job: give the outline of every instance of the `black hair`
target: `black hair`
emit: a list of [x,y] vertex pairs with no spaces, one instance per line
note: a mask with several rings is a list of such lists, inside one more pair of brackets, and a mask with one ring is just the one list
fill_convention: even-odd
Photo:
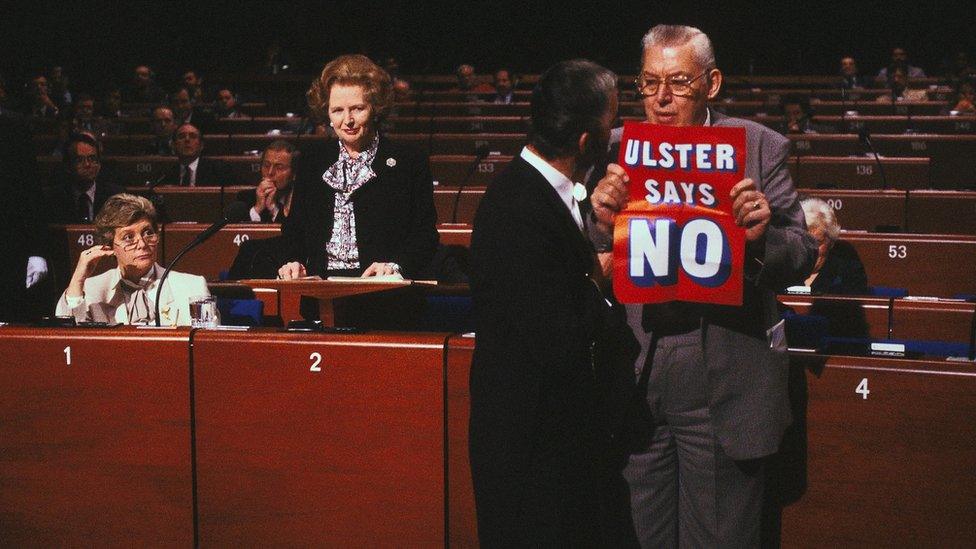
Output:
[[559,62],[542,73],[532,93],[531,104],[531,127],[528,140],[546,159],[575,155],[579,138],[583,133],[597,131],[602,123],[602,119],[610,107],[611,96],[615,94],[617,78],[614,73],[591,61],[582,59]]

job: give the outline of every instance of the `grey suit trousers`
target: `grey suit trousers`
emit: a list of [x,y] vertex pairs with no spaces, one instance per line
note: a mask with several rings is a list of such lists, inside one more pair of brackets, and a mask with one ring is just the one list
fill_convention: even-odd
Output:
[[648,349],[647,401],[654,424],[649,426],[644,449],[630,456],[623,473],[630,487],[632,517],[639,543],[646,548],[681,548],[759,547],[763,488],[762,460],[736,461],[725,455],[715,437],[708,408],[708,384],[702,352],[701,331],[697,329],[684,334],[659,337],[655,349]]

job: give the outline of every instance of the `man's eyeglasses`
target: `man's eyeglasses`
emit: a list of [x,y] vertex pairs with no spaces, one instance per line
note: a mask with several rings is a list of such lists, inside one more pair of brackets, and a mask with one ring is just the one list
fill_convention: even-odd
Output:
[[100,159],[95,155],[89,155],[87,156],[79,156],[73,157],[72,161],[75,165],[92,164],[100,164]]
[[154,229],[146,229],[139,235],[131,234],[127,234],[114,243],[118,245],[126,251],[134,250],[138,245],[138,241],[141,239],[147,246],[153,246],[157,244],[159,240],[159,235]]
[[662,84],[667,85],[673,95],[678,96],[687,96],[691,95],[692,89],[691,85],[696,81],[709,73],[706,71],[693,78],[682,75],[677,75],[663,79],[651,76],[640,75],[635,79],[635,83],[638,94],[644,97],[650,97],[657,94]]

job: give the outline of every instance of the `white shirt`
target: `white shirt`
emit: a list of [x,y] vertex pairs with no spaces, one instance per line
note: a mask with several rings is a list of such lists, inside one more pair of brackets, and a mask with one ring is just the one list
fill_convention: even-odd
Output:
[[556,191],[562,201],[570,212],[578,227],[583,230],[583,223],[578,204],[573,194],[574,182],[572,181],[527,147],[524,146],[519,156],[538,171],[549,183]]

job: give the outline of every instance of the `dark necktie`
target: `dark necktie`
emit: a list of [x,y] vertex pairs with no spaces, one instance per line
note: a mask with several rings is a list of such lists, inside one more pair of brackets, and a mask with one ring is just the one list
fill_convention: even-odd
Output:
[[192,186],[193,169],[188,165],[184,166],[183,177],[180,183],[181,186]]
[[87,223],[91,221],[91,201],[87,193],[82,193],[78,199],[78,220],[82,223]]

